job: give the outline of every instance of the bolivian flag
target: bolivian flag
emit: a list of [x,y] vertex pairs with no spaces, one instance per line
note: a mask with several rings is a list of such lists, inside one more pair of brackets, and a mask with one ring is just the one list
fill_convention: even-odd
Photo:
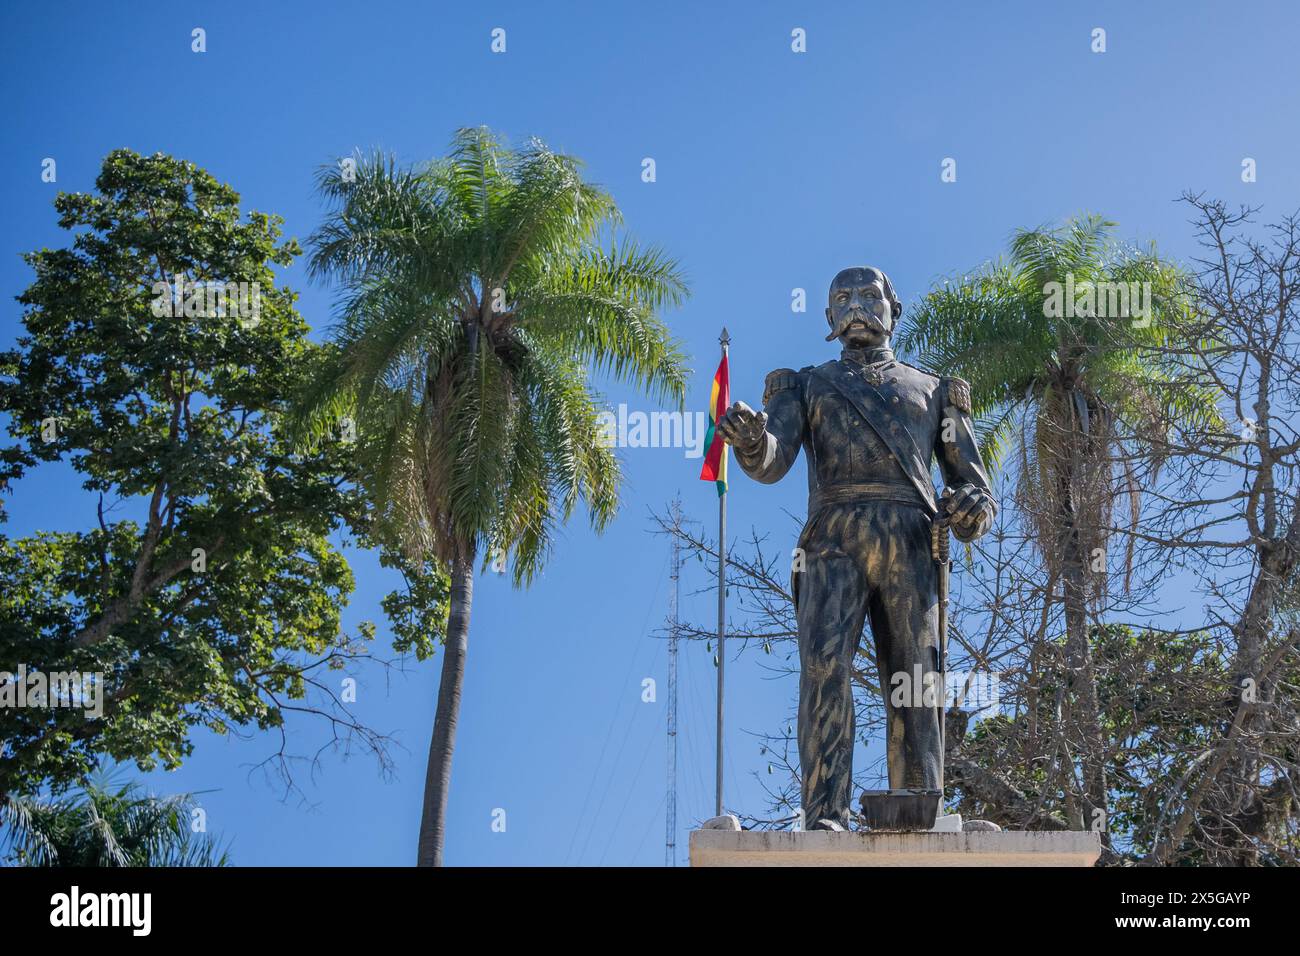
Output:
[[729,375],[727,355],[724,353],[713,381],[709,409],[709,424],[705,439],[706,451],[700,479],[716,483],[719,497],[725,495],[727,487],[727,445],[717,433],[717,423],[729,407]]

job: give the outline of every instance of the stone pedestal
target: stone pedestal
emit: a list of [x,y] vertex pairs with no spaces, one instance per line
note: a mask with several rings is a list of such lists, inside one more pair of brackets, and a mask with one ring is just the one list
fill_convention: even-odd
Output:
[[690,832],[690,862],[692,866],[803,866],[830,867],[993,866],[1092,866],[1099,857],[1101,846],[1098,834],[1088,831],[864,832],[800,831],[742,831],[711,829]]

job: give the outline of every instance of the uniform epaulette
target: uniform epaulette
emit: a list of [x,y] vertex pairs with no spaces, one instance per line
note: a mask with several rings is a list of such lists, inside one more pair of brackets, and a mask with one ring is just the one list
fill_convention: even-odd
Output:
[[763,402],[765,406],[769,401],[771,396],[777,392],[788,389],[796,389],[800,387],[801,379],[801,373],[791,369],[783,368],[774,370],[766,376]]
[[945,384],[947,395],[946,405],[951,405],[968,414],[971,414],[971,396],[969,383],[958,377],[947,377],[943,379]]

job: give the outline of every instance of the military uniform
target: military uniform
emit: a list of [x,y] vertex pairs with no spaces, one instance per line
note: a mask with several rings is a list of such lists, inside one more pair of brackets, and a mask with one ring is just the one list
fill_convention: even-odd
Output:
[[[759,482],[774,483],[786,474],[802,447],[808,458],[809,503],[793,580],[801,663],[798,729],[803,809],[810,825],[823,818],[848,824],[855,719],[851,688],[851,671],[865,620],[870,621],[887,715],[887,742],[890,788],[942,788],[942,663],[939,642],[938,569],[931,547],[931,529],[938,510],[930,473],[932,457],[937,457],[945,482],[953,488],[968,484],[990,491],[971,425],[969,385],[959,379],[939,377],[897,361],[889,347],[862,350],[846,349],[840,359],[800,370],[780,369],[768,375],[763,399],[768,420],[762,445],[750,454],[735,452],[741,468]],[[889,700],[891,674],[936,673],[939,706],[892,707]]]

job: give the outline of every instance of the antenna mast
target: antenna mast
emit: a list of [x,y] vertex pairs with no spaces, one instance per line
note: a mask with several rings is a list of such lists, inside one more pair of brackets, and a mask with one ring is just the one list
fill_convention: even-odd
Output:
[[681,534],[682,521],[680,497],[673,500],[671,512],[674,532],[672,546],[670,608],[670,625],[668,659],[667,775],[666,830],[666,867],[676,867],[677,803],[676,781],[677,775],[677,731],[678,679],[677,672],[678,652],[681,555]]

